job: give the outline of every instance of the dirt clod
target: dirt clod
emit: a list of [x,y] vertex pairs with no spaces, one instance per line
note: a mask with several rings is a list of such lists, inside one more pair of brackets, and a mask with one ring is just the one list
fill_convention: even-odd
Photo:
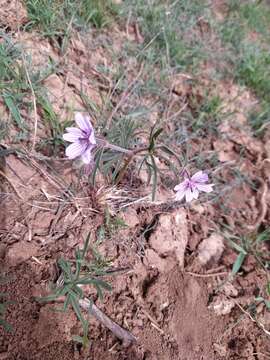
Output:
[[38,252],[39,248],[38,246],[33,243],[24,241],[16,242],[13,246],[8,249],[6,256],[6,260],[11,266],[15,266],[27,261],[29,259],[33,256],[36,256]]
[[206,239],[203,240],[199,246],[198,251],[198,258],[201,264],[205,265],[211,261],[217,262],[220,258],[223,252],[224,248],[224,240],[222,236],[216,233],[212,233],[211,236]]
[[155,231],[150,237],[149,242],[152,248],[163,258],[167,256],[173,252],[180,267],[184,267],[184,255],[186,246],[188,241],[186,211],[181,209],[169,215],[165,214],[160,215],[159,222]]

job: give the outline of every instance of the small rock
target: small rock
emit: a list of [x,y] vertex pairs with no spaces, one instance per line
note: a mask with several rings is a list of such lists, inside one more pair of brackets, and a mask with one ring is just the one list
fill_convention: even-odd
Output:
[[140,222],[139,218],[135,209],[133,209],[130,207],[126,209],[126,210],[123,214],[123,219],[126,224],[129,228],[133,228],[139,224]]
[[212,309],[215,313],[216,315],[220,316],[230,314],[232,309],[235,307],[235,304],[233,300],[230,300],[221,295],[221,296],[216,298],[211,304],[208,309]]
[[227,351],[226,347],[216,343],[213,344],[214,349],[218,354],[218,355],[222,357],[226,357],[227,353]]
[[191,209],[195,211],[197,213],[201,215],[205,212],[205,208],[204,206],[200,204],[196,204],[196,202],[193,202],[191,205]]
[[186,247],[188,240],[188,231],[186,213],[185,209],[181,209],[171,214],[162,214],[159,219],[159,222],[155,231],[150,237],[149,241],[150,245],[161,258],[166,257],[174,253],[178,263],[182,269],[184,265],[184,255]]
[[226,296],[237,297],[239,292],[238,291],[234,286],[234,285],[229,282],[227,282],[227,284],[226,282],[222,288],[223,291]]
[[38,246],[31,242],[21,241],[14,244],[8,249],[6,257],[7,261],[11,266],[15,266],[26,261],[33,256],[36,256],[38,252],[39,248]]
[[216,262],[219,260],[224,250],[224,239],[220,234],[216,233],[212,233],[211,236],[206,239],[205,238],[199,246],[198,249],[199,250],[198,257],[199,260],[202,265],[206,265],[210,260],[214,260]]
[[147,267],[156,268],[162,273],[171,271],[174,266],[175,266],[175,262],[173,260],[169,262],[165,259],[160,257],[158,253],[152,249],[146,249],[145,252],[145,254],[143,262]]

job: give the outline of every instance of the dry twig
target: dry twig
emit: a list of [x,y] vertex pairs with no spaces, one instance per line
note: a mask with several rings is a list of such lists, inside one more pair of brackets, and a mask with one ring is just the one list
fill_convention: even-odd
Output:
[[91,304],[89,300],[85,298],[80,300],[79,301],[80,306],[85,310],[89,312],[106,327],[111,330],[114,335],[118,338],[123,341],[123,346],[128,346],[132,343],[136,342],[136,338],[128,331],[124,329],[117,324],[113,321],[99,309],[97,307],[95,304]]

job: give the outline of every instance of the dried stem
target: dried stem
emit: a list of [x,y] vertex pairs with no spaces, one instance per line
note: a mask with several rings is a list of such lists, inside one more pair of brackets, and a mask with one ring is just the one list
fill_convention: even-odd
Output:
[[128,346],[132,343],[136,342],[136,338],[128,331],[124,329],[117,324],[113,321],[98,308],[95,304],[91,304],[89,300],[85,298],[86,299],[83,299],[79,300],[79,305],[85,310],[89,312],[99,321],[106,327],[111,330],[114,335],[118,338],[123,341],[123,346]]
[[99,138],[97,138],[98,144],[105,148],[117,151],[128,155],[132,155],[134,151],[126,149],[116,145],[111,144],[107,141],[103,139]]

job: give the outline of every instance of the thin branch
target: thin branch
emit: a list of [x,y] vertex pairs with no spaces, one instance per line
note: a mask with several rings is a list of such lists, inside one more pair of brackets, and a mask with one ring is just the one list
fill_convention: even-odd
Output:
[[98,308],[95,304],[91,304],[89,300],[85,298],[80,300],[79,301],[79,305],[85,310],[90,313],[99,321],[106,327],[111,330],[114,335],[118,338],[123,341],[123,346],[128,346],[132,343],[136,342],[136,338],[128,331],[124,329],[117,324],[113,321]]
[[270,330],[269,332],[265,327],[264,324],[258,321],[258,320],[251,316],[251,314],[242,307],[236,300],[229,296],[228,298],[234,301],[234,302],[243,313],[247,315],[250,320],[255,323],[256,323],[259,328],[264,331],[264,332],[269,338],[270,334]]
[[228,275],[228,272],[227,271],[215,273],[202,274],[190,272],[184,272],[187,274],[195,277],[206,278],[218,276],[221,276]]

